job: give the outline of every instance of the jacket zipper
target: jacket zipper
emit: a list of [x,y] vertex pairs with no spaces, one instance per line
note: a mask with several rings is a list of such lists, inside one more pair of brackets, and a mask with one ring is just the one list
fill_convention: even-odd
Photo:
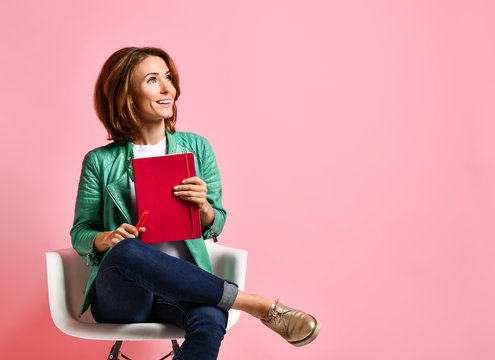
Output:
[[111,198],[114,203],[121,213],[126,221],[130,224],[132,221],[129,219],[127,217],[124,213],[122,209],[119,205],[116,200],[108,190],[107,188],[106,191]]
[[94,259],[96,261],[98,260],[92,255],[94,254],[89,253],[85,255],[86,257],[86,266],[88,266],[89,268],[90,264],[90,258]]

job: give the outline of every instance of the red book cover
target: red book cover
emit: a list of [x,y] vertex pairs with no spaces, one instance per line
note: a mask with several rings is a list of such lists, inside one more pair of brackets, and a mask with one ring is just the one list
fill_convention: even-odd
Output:
[[199,209],[196,204],[182,200],[173,195],[174,186],[181,184],[182,180],[195,176],[194,154],[188,153],[146,158],[133,160],[134,179],[138,212],[139,217],[147,209],[149,213],[145,225],[146,231],[140,235],[144,243],[153,243],[201,238],[201,230]]

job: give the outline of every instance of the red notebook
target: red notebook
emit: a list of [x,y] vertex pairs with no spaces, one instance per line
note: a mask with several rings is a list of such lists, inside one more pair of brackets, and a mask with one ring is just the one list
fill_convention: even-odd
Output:
[[134,178],[138,212],[139,217],[147,209],[149,213],[145,225],[146,231],[141,236],[142,241],[149,244],[153,243],[201,238],[201,230],[199,210],[197,204],[176,198],[173,187],[181,184],[182,180],[195,176],[194,154],[190,153],[179,154],[139,159],[133,159]]

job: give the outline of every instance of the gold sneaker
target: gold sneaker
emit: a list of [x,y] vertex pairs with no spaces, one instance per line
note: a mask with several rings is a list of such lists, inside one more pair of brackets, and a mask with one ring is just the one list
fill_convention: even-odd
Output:
[[295,346],[303,346],[308,344],[314,340],[318,336],[321,326],[321,325],[316,318],[300,310],[289,308],[281,304],[277,301],[270,308],[267,320],[261,320],[261,322],[271,329],[279,334],[290,343]]

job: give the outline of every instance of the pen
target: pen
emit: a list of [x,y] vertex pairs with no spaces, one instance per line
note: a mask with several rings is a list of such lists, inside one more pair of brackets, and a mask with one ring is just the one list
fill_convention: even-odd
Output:
[[149,212],[148,210],[144,210],[136,226],[139,232],[139,228],[143,226],[146,221],[148,217]]

